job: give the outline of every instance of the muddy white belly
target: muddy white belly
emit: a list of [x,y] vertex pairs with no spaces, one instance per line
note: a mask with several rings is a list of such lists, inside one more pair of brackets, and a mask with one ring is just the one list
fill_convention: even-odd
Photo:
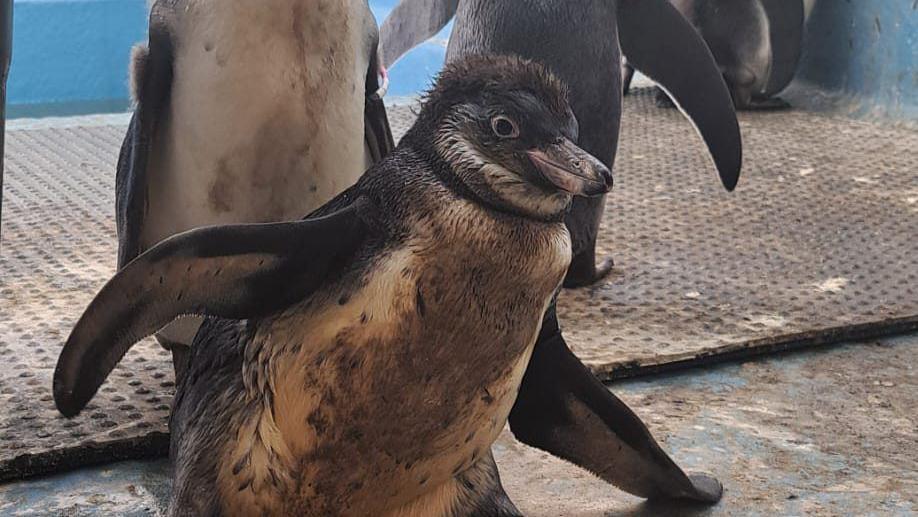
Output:
[[364,169],[363,109],[365,76],[368,64],[366,46],[367,24],[373,22],[364,0],[191,0],[176,33],[175,77],[168,120],[163,125],[152,153],[149,177],[149,211],[143,239],[147,244],[191,227],[209,224],[274,221],[301,217],[354,183]]
[[[318,515],[345,501],[356,515],[397,508],[453,479],[487,453],[507,419],[532,351],[541,318],[570,261],[570,243],[565,228],[559,224],[558,238],[540,250],[520,248],[519,260],[502,268],[481,260],[488,248],[456,247],[426,260],[412,250],[430,249],[427,243],[415,242],[387,255],[355,288],[343,285],[265,325],[247,347],[243,378],[256,394],[269,385],[272,392],[271,409],[251,416],[225,451],[221,485],[234,487],[247,476],[268,480],[272,471],[288,472],[297,492],[277,495],[277,499],[294,501]],[[246,504],[247,493],[227,493],[240,504]],[[245,458],[249,469],[234,472],[231,468]],[[488,286],[487,292],[460,287],[468,285]]]

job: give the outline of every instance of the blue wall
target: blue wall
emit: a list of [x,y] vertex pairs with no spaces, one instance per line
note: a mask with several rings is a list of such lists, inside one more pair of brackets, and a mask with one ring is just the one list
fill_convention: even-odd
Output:
[[128,95],[127,68],[131,46],[145,35],[147,17],[145,0],[16,0],[14,4],[13,56],[8,85],[9,116],[32,114],[103,111],[126,108]]
[[[15,0],[13,61],[9,81],[9,117],[121,111],[128,107],[128,63],[130,48],[135,42],[145,39],[147,20],[146,0]],[[918,0],[819,0],[809,22],[806,46],[799,74],[805,97],[825,99],[828,93],[843,99],[848,110],[918,121]],[[449,27],[433,40],[416,49],[397,63],[391,71],[390,98],[415,94],[429,85],[430,77],[442,66]],[[369,0],[374,13],[380,23],[399,0]]]
[[[123,111],[129,106],[128,69],[130,49],[134,43],[145,39],[148,20],[146,0],[15,0],[13,58],[8,86],[8,117]],[[398,62],[391,72],[390,96],[414,95],[429,84],[429,78],[441,67],[445,52],[446,31],[438,41],[426,43]],[[380,23],[398,0],[370,0],[372,8]]]
[[818,0],[809,20],[805,50],[798,76],[799,80],[812,84],[825,93],[838,94],[859,113],[913,121],[918,120],[918,0]]

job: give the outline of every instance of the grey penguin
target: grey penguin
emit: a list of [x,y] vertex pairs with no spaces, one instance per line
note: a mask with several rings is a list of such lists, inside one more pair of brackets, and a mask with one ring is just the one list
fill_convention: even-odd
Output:
[[[710,48],[722,71],[737,110],[768,110],[789,108],[789,104],[775,96],[788,85],[793,78],[801,56],[806,12],[803,0],[669,0],[698,30]],[[658,105],[671,105],[664,94],[658,92]]]
[[[116,176],[116,215],[119,243],[117,260],[119,269],[163,239],[194,227],[218,224],[267,222],[302,218],[354,183],[364,170],[394,146],[379,94],[378,28],[366,0],[156,0],[150,8],[148,43],[134,47],[131,75],[136,107],[121,149]],[[156,337],[176,354],[176,373],[200,323],[200,318],[185,318],[162,330]]]
[[[402,0],[380,27],[380,50],[384,65],[389,65],[410,48],[438,32],[456,15],[447,55],[447,62],[472,53],[516,53],[546,64],[571,86],[571,104],[580,124],[580,145],[611,168],[615,155],[621,111],[621,47],[644,72],[666,87],[695,125],[710,150],[725,187],[731,191],[737,183],[742,161],[741,138],[730,95],[715,61],[698,33],[667,0],[590,0],[577,3],[576,10],[565,0]],[[707,503],[717,502],[723,493],[719,481],[703,473],[687,474],[662,450],[641,420],[591,373],[566,345],[553,306],[546,316],[509,422],[516,439],[583,467],[619,488],[644,498],[685,498]],[[606,267],[595,268],[595,238],[604,203],[598,198],[576,198],[566,221],[572,235],[574,258],[565,283],[570,286],[588,283],[604,274]]]
[[[612,168],[617,147],[621,112],[621,48],[644,71],[670,92],[695,125],[710,150],[725,188],[731,191],[737,183],[742,161],[741,137],[729,95],[713,59],[705,44],[667,0],[587,0],[574,4],[565,0],[402,0],[380,27],[380,45],[383,64],[389,66],[409,49],[437,33],[451,18],[455,19],[447,50],[446,61],[477,53],[513,53],[545,63],[570,86],[572,107],[581,125],[581,146]],[[596,282],[611,271],[612,261],[608,257],[597,266],[595,254],[596,240],[604,206],[602,198],[578,199],[567,219],[574,244],[575,256],[565,282],[566,287],[582,287]]]
[[390,156],[373,166],[357,183],[302,221],[198,228],[167,239],[140,255],[107,282],[76,324],[60,356],[54,378],[55,404],[65,416],[79,413],[130,346],[182,314],[209,316],[193,344],[189,367],[178,388],[170,425],[174,468],[172,515],[520,515],[502,488],[490,448],[508,419],[546,312],[561,285],[571,259],[571,240],[563,218],[574,196],[602,196],[613,186],[610,170],[575,144],[579,131],[563,84],[542,65],[516,57],[486,56],[453,61],[444,70],[423,103],[416,122]]

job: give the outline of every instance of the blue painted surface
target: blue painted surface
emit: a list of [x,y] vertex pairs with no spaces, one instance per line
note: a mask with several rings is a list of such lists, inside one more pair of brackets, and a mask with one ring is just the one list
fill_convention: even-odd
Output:
[[[14,57],[9,82],[9,117],[124,111],[128,105],[128,59],[131,45],[145,38],[147,19],[146,0],[15,0]],[[854,111],[874,113],[901,119],[918,119],[918,3],[913,0],[824,0],[818,3],[810,19],[808,38],[799,76],[806,84],[815,86],[819,94],[838,94],[857,106]],[[391,70],[390,97],[414,96],[429,86],[431,78],[442,65],[450,26],[436,37],[405,56]],[[398,0],[370,0],[371,8],[380,23],[389,13]]]
[[[9,117],[60,115],[124,111],[129,105],[128,69],[130,49],[137,42],[145,40],[148,18],[146,0],[14,0],[14,51],[8,89]],[[406,96],[415,94],[429,85],[430,77],[442,66],[448,29],[438,39],[424,44],[394,66],[391,75],[390,96]],[[371,7],[378,21],[383,21],[398,0],[372,0]]]
[[[14,7],[13,57],[8,86],[8,99],[11,117],[36,112],[62,113],[95,109],[126,107],[128,95],[127,67],[131,45],[142,37],[146,29],[146,0],[15,0]],[[78,109],[80,103],[86,103],[86,107]]]
[[918,120],[918,2],[911,0],[822,0],[817,3],[808,23],[806,43],[798,77],[826,92],[841,94],[860,105],[856,111],[901,119]]

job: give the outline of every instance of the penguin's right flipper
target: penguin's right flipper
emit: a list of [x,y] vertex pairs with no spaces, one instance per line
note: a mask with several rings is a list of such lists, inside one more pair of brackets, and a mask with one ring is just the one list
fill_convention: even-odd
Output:
[[116,174],[116,223],[119,240],[118,255],[118,268],[123,267],[143,251],[140,244],[147,207],[148,162],[159,124],[164,118],[169,108],[173,78],[174,44],[165,22],[165,17],[170,15],[157,3],[151,9],[148,44],[135,46],[132,56],[132,72],[133,90],[136,106],[120,151]]
[[656,82],[672,96],[679,107],[693,123],[710,151],[724,187],[731,192],[737,184],[742,166],[742,140],[731,95],[720,70],[706,43],[686,18],[667,0],[619,0],[617,13],[620,43],[624,54],[630,64]]
[[132,345],[183,315],[212,316],[229,319],[259,318],[279,312],[310,295],[332,278],[354,264],[353,256],[371,235],[372,203],[361,197],[344,208],[325,216],[293,222],[205,227],[182,233],[164,240],[126,265],[98,293],[74,327],[60,355],[54,375],[53,390],[56,406],[66,416],[73,416],[83,409],[112,370]]
[[457,9],[459,0],[402,0],[384,21],[380,28],[380,52],[384,66],[389,67],[403,55],[419,44],[437,34],[452,19]]
[[768,82],[762,95],[766,97],[772,97],[781,91],[792,81],[797,69],[802,51],[805,17],[804,1],[800,0],[759,0],[767,15],[772,51],[772,64]]
[[649,499],[687,499],[710,504],[721,500],[722,486],[716,479],[704,474],[687,475],[660,447],[641,420],[619,399],[610,392],[569,349],[559,328],[553,304],[546,315],[516,401],[509,418],[511,431],[522,442],[560,457],[594,473],[606,481],[632,494]]

